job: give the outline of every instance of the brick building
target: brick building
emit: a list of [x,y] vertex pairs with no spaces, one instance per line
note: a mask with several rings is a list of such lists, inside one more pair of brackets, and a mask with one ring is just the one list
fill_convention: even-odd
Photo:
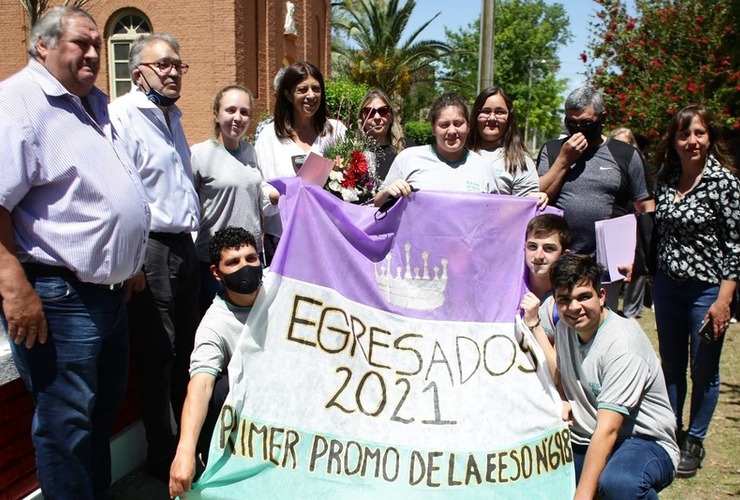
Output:
[[[206,140],[212,132],[211,100],[220,86],[234,83],[245,85],[252,91],[256,99],[252,127],[256,126],[257,118],[273,106],[272,79],[279,68],[300,60],[307,60],[315,64],[328,76],[330,59],[330,0],[181,0],[165,3],[148,0],[92,0],[83,6],[94,16],[104,40],[100,72],[96,84],[113,98],[131,88],[127,64],[129,43],[143,32],[170,32],[180,41],[182,60],[191,66],[183,80],[182,98],[177,102],[184,112],[184,126],[190,144]],[[27,17],[18,0],[0,0],[0,32],[5,33],[0,39],[0,81],[22,68],[27,62],[27,46],[30,29]],[[62,0],[51,0],[50,5],[60,5]],[[293,24],[286,18],[290,8]]]
[[[191,66],[183,80],[183,94],[177,105],[183,109],[185,130],[190,144],[206,140],[212,133],[212,99],[219,87],[233,83],[245,84],[253,93],[256,100],[253,112],[252,129],[260,114],[271,109],[274,100],[272,80],[278,69],[299,60],[309,60],[328,77],[330,56],[330,0],[181,0],[165,3],[148,0],[92,0],[84,6],[93,15],[104,38],[100,72],[96,84],[113,98],[128,91],[131,84],[127,65],[129,45],[138,35],[149,32],[170,32],[180,41],[182,60]],[[0,326],[0,462],[0,499],[19,499],[36,490],[35,465],[30,433],[33,402],[15,372],[4,332]],[[138,423],[136,378],[131,372],[129,389],[113,433],[114,481],[126,473],[143,457],[145,445],[142,426]],[[28,58],[27,47],[30,30],[28,20],[19,0],[0,0],[0,55],[0,81],[25,67]],[[51,0],[50,4],[59,5],[63,0]],[[291,5],[292,16],[286,16]]]

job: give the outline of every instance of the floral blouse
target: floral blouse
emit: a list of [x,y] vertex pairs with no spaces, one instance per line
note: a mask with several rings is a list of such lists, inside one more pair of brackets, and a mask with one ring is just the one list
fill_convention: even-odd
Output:
[[720,165],[714,157],[709,156],[702,177],[696,187],[684,197],[676,199],[680,171],[676,171],[665,184],[658,184],[656,216],[659,237],[658,248],[658,268],[672,278],[682,280],[686,279],[718,284],[723,280],[737,280],[740,275],[740,180]]

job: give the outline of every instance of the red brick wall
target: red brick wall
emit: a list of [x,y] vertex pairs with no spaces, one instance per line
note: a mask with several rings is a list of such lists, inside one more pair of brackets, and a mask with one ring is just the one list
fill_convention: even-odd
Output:
[[0,455],[0,499],[12,499],[21,498],[34,490],[37,486],[35,475],[35,458],[31,441],[31,421],[33,413],[33,403],[22,382],[18,379],[0,387],[0,450],[4,450]]
[[[0,500],[20,500],[39,487],[36,478],[35,456],[31,439],[31,424],[33,413],[33,401],[21,380],[17,379],[0,387],[0,451]],[[111,432],[112,437],[139,418],[139,401],[138,384],[136,383],[134,367],[132,365],[129,376],[128,389]]]
[[[212,100],[218,88],[235,82],[248,86],[256,96],[253,129],[261,112],[271,109],[274,99],[271,81],[280,66],[300,60],[310,60],[328,77],[330,60],[330,0],[294,0],[297,37],[284,36],[283,31],[287,3],[283,0],[182,0],[169,4],[145,0],[95,0],[86,6],[97,22],[102,34],[106,37],[116,13],[125,8],[136,8],[147,16],[154,31],[172,33],[180,42],[182,59],[191,66],[188,74],[184,76],[182,96],[178,104],[183,110],[185,131],[191,144],[205,140],[212,134]],[[18,0],[0,0],[0,25],[3,35],[0,39],[0,81],[21,69],[27,62],[26,46],[28,34],[27,20]],[[109,93],[107,46],[102,55],[101,70],[96,84]],[[62,4],[61,0],[51,0],[52,5]]]

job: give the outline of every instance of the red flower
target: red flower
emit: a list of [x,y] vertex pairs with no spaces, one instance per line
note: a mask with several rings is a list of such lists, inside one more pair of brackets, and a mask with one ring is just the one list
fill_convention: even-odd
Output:
[[353,151],[350,156],[350,169],[353,169],[360,174],[365,175],[368,173],[368,168],[367,161],[363,153],[359,151]]
[[354,188],[367,176],[369,171],[366,158],[362,152],[358,151],[354,151],[350,154],[350,158],[346,167],[343,173],[343,179],[341,182],[341,186],[348,188]]
[[695,20],[697,21],[695,22],[699,24],[703,23],[704,19],[702,16],[697,16]]
[[587,56],[583,51],[580,55],[580,57],[583,63],[585,64],[587,61]]

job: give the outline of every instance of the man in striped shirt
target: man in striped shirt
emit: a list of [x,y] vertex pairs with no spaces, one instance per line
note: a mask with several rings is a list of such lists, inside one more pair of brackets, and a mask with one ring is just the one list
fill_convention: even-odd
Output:
[[0,135],[4,141],[0,156],[0,291],[2,302],[2,321],[10,339],[15,363],[35,402],[32,437],[36,453],[38,479],[45,498],[102,499],[111,482],[108,434],[126,387],[128,363],[128,330],[123,283],[142,268],[150,217],[141,179],[123,151],[117,148],[106,105],[108,97],[94,86],[100,63],[101,38],[93,18],[85,11],[70,7],[54,7],[35,23],[29,41],[30,61],[26,67],[0,84]]

